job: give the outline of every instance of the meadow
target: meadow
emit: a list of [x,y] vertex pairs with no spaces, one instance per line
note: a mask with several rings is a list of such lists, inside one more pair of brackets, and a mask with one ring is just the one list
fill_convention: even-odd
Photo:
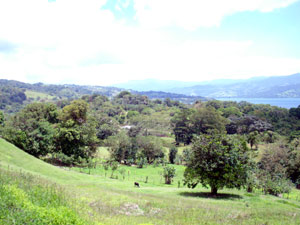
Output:
[[53,100],[55,97],[51,95],[40,92],[28,90],[27,89],[25,93],[27,98],[32,100],[33,101],[43,100],[44,101]]
[[[217,197],[212,197],[208,194],[209,190],[200,186],[192,190],[182,186],[182,178],[185,167],[174,165],[176,169],[176,176],[172,185],[165,185],[161,176],[162,167],[147,166],[146,168],[139,169],[135,167],[120,166],[111,179],[111,170],[105,171],[101,165],[90,170],[86,169],[55,167],[33,157],[5,141],[0,139],[0,151],[1,185],[7,185],[8,181],[3,174],[13,173],[18,182],[11,182],[12,186],[17,188],[17,193],[27,193],[25,199],[31,199],[32,204],[38,205],[40,210],[46,206],[32,199],[33,189],[27,187],[41,187],[34,192],[36,196],[45,194],[45,188],[54,187],[59,188],[59,192],[52,190],[59,195],[50,195],[50,199],[62,199],[61,203],[75,219],[69,224],[89,224],[156,224],[300,224],[300,192],[295,189],[290,194],[281,198],[263,194],[259,191],[248,193],[244,190],[223,189]],[[30,183],[19,177],[32,177]],[[134,181],[140,182],[140,188],[134,187]],[[125,169],[124,177],[119,171]],[[103,147],[102,154],[108,154]],[[5,196],[1,195],[1,203]],[[35,197],[42,200],[42,197]],[[54,205],[58,203],[52,201]],[[180,180],[180,186],[177,185]]]

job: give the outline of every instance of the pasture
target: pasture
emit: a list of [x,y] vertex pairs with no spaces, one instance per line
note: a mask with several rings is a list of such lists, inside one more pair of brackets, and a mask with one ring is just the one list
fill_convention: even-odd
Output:
[[[139,224],[212,224],[300,224],[300,191],[294,189],[290,195],[281,198],[263,194],[259,191],[248,193],[244,190],[228,189],[221,190],[217,197],[212,197],[208,194],[209,190],[198,185],[194,190],[184,187],[182,182],[184,167],[175,165],[176,171],[176,177],[171,185],[164,184],[161,174],[162,167],[149,166],[141,169],[134,167],[120,166],[111,177],[111,170],[105,170],[101,164],[92,169],[84,168],[62,168],[50,165],[29,155],[0,138],[0,166],[2,171],[12,171],[17,174],[33,174],[36,181],[35,185],[43,185],[45,181],[58,186],[75,205],[74,207],[82,218],[88,218],[91,224],[126,224],[130,225]],[[103,147],[99,153],[101,157],[108,155]],[[134,187],[134,182],[139,182],[140,188]]]

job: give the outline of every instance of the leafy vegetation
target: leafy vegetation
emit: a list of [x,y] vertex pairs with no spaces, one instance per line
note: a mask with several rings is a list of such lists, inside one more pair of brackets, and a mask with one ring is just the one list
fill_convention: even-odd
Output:
[[211,194],[216,195],[218,190],[225,187],[230,188],[240,188],[246,184],[248,172],[250,169],[251,163],[249,154],[249,150],[246,145],[246,141],[240,138],[232,137],[216,134],[212,135],[203,135],[194,140],[192,147],[192,155],[190,160],[187,164],[187,168],[184,175],[185,181],[188,187],[195,188],[199,182],[206,187],[208,184],[211,188]]
[[[0,136],[35,157],[59,166],[64,166],[65,170],[58,169],[44,163],[29,170],[55,180],[80,194],[81,187],[85,192],[81,196],[86,200],[85,205],[91,205],[89,213],[96,216],[93,220],[111,224],[118,224],[118,217],[123,221],[127,213],[142,217],[139,219],[126,219],[126,224],[136,224],[144,222],[142,218],[152,224],[191,224],[199,218],[209,223],[212,217],[206,220],[193,213],[211,212],[198,208],[190,211],[188,207],[195,203],[200,207],[204,197],[209,198],[208,203],[214,208],[218,198],[225,192],[233,193],[229,202],[235,197],[249,200],[250,196],[272,195],[277,196],[296,196],[290,204],[298,207],[296,186],[300,184],[300,142],[298,108],[286,109],[265,105],[256,105],[245,102],[225,102],[213,100],[205,102],[197,101],[191,106],[168,98],[152,100],[146,96],[137,95],[123,90],[113,97],[109,97],[97,94],[83,95],[84,91],[78,89],[78,95],[74,95],[74,99],[49,98],[49,102],[34,102],[29,104],[28,98],[18,104],[24,108],[6,104],[3,114],[0,110]],[[29,192],[18,184],[9,182],[1,186],[3,195],[11,195],[16,203],[14,207],[23,212],[29,208],[39,217],[47,217],[48,213],[32,200]],[[29,162],[32,158],[26,163],[16,155],[1,154],[7,164],[13,164],[18,168],[26,167],[32,168]],[[26,89],[36,93],[46,93],[43,84],[28,85],[17,83],[10,83],[15,91]],[[81,216],[70,207],[62,211],[74,219],[73,223],[81,223]],[[175,206],[169,206],[174,202],[189,202],[182,207],[187,213],[179,213],[177,217],[171,213],[177,210]],[[266,222],[250,215],[249,219],[242,218],[239,222],[260,223]],[[94,194],[99,194],[98,189],[105,194],[101,199],[106,205],[94,201]],[[157,208],[166,212],[153,214],[149,212]],[[53,86],[47,90],[62,91],[60,86]],[[4,148],[12,148],[8,144],[0,139]],[[223,219],[218,216],[212,220],[218,223]],[[6,106],[12,107],[14,113],[8,113]],[[142,200],[136,200],[137,193],[142,195]],[[259,217],[253,207],[251,214]],[[210,187],[212,195],[204,193]],[[168,216],[156,219],[156,214]],[[224,221],[232,225],[233,219],[229,219]],[[72,86],[70,90],[75,91],[78,86]],[[160,199],[166,195],[166,203]],[[269,216],[271,221],[276,221],[275,217]],[[140,188],[133,189],[136,182]],[[190,191],[185,185],[196,189]],[[117,215],[108,219],[110,214]],[[19,203],[18,196],[23,196]],[[291,222],[284,215],[284,220]],[[199,195],[201,200],[195,200]],[[241,204],[240,200],[235,204]]]
[[[73,168],[76,172],[54,167],[28,155],[10,144],[0,139],[0,168],[9,168],[18,174],[21,170],[33,173],[40,175],[34,178],[39,182],[50,179],[51,183],[55,182],[69,190],[72,194],[60,199],[72,202],[73,207],[78,209],[77,218],[84,218],[85,214],[93,223],[108,224],[176,224],[199,224],[199,221],[210,224],[261,224],[265,223],[276,224],[297,224],[300,218],[299,212],[299,202],[300,196],[299,191],[293,190],[289,195],[285,195],[281,198],[262,195],[260,191],[249,194],[242,190],[222,190],[217,197],[213,198],[206,194],[207,190],[200,185],[193,190],[177,185],[183,179],[184,167],[175,165],[176,171],[176,176],[172,185],[165,185],[162,176],[162,168],[149,166],[142,169],[121,165],[118,169],[125,169],[125,178],[116,179],[117,171],[115,171],[114,179],[105,176],[105,169],[101,166],[91,169],[90,175],[87,168],[78,168]],[[134,188],[134,181],[140,182],[140,188]],[[31,181],[33,187],[37,184]],[[148,175],[148,183],[145,182]],[[112,170],[108,170],[109,175]]]
[[91,223],[82,217],[73,205],[75,202],[70,201],[66,194],[61,187],[23,172],[17,172],[0,168],[0,224],[52,224],[63,225],[76,224],[80,225]]

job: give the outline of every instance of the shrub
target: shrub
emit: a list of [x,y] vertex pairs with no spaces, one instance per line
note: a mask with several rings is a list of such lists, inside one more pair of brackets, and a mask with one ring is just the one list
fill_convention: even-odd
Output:
[[138,168],[142,168],[147,165],[148,161],[147,163],[147,158],[142,157],[140,158],[139,158],[137,162],[137,166]]
[[165,184],[171,184],[172,182],[172,178],[174,178],[176,173],[176,169],[173,167],[169,166],[165,166],[163,172],[163,176],[165,180]]
[[113,178],[114,171],[116,171],[119,165],[118,162],[114,161],[113,161],[110,163],[111,171],[112,169],[111,178]]
[[282,175],[279,174],[276,176],[268,174],[261,174],[259,177],[260,186],[264,192],[265,194],[269,194],[277,196],[280,194],[285,193],[289,193],[291,190],[293,186],[291,181],[286,178],[285,175],[282,174]]
[[181,155],[177,155],[174,162],[176,165],[182,165],[183,163],[183,157]]
[[291,166],[292,158],[293,154],[290,149],[283,145],[277,146],[271,145],[264,153],[261,159],[258,164],[259,169],[258,176],[260,185],[263,190],[265,194],[278,195],[281,193],[287,193],[291,191],[291,181],[288,180],[289,174],[289,169]]
[[182,161],[185,166],[189,161],[190,161],[192,156],[192,152],[190,148],[187,148],[183,150],[182,155]]
[[175,162],[176,156],[178,151],[176,147],[174,146],[172,146],[169,153],[169,162],[172,164],[176,163]]

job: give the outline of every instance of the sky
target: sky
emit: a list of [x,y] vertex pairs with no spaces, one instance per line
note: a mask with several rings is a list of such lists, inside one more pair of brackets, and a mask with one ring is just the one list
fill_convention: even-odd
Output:
[[111,85],[132,80],[154,79],[192,81],[202,81],[218,79],[244,79],[257,76],[267,76],[288,75],[300,72],[300,0],[152,0],[13,0],[0,0],[0,79],[9,79],[32,83],[41,82],[51,84],[64,84]]

